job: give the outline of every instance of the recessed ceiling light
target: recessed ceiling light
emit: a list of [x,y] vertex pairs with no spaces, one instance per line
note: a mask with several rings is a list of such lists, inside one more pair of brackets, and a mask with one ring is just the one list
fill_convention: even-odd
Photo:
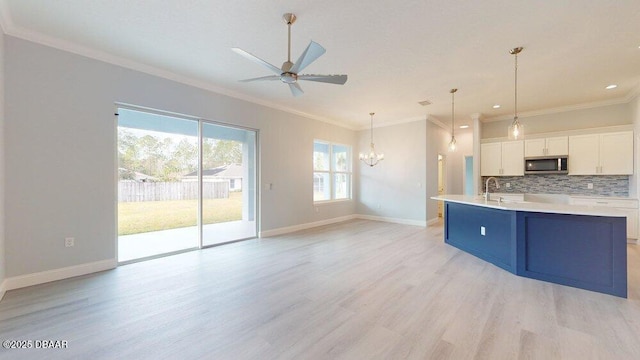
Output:
[[460,125],[459,127],[462,129],[470,128],[469,127],[469,125]]
[[606,89],[613,89],[617,88],[617,85],[613,84],[606,86],[605,90]]
[[496,104],[492,106],[494,109],[497,109],[501,107],[501,105],[497,104]]

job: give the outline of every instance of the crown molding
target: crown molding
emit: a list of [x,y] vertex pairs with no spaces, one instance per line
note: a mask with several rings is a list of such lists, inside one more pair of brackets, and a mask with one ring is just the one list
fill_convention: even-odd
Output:
[[470,115],[471,120],[477,120],[475,119],[482,121],[484,117],[485,116],[481,113],[474,113]]
[[627,102],[630,102],[639,96],[640,96],[640,83],[639,83],[627,94],[628,95],[624,98],[627,99]]
[[[373,128],[380,128],[398,125],[408,123],[419,121],[423,121],[428,120],[429,115],[425,115],[427,116],[413,117],[406,118],[396,121],[389,121],[375,125],[374,124]],[[354,130],[358,131],[369,130],[372,128],[369,126],[362,126],[355,129]]]
[[0,25],[4,33],[10,36],[60,50],[107,63],[148,74],[222,95],[241,100],[310,119],[326,123],[351,130],[359,130],[357,127],[324,117],[308,113],[243,94],[215,85],[211,83],[175,73],[164,69],[84,46],[37,32],[17,27],[13,24],[5,0],[0,0]]
[[450,131],[450,126],[444,123],[440,120],[436,118],[436,117],[432,115],[428,115],[427,118],[428,121],[439,127],[448,132]]
[[[529,117],[559,113],[578,110],[589,109],[594,108],[628,103],[634,97],[629,97],[633,91],[624,97],[602,101],[578,104],[532,111],[519,113],[518,116],[520,119]],[[491,122],[509,120],[513,119],[513,115],[504,115],[495,117],[485,118],[480,121],[484,122]]]

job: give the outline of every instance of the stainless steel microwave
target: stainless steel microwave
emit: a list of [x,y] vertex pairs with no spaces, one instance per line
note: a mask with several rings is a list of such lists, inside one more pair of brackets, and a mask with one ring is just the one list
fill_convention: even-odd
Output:
[[568,156],[544,156],[542,157],[529,157],[525,158],[524,171],[525,174],[568,174]]

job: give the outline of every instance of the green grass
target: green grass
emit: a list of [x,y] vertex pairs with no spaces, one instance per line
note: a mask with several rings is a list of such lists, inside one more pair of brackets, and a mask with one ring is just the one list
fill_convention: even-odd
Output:
[[[122,202],[118,204],[118,235],[125,235],[193,226],[197,225],[197,200],[180,200],[176,201]],[[242,219],[242,192],[231,192],[229,199],[205,199],[203,205],[203,224],[209,224],[240,220]]]

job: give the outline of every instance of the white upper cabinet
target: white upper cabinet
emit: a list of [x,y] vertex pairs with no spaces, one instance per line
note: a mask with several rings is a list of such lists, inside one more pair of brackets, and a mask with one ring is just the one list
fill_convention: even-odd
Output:
[[502,169],[502,156],[501,143],[489,143],[485,144],[481,144],[481,176],[499,176]]
[[481,176],[524,176],[524,141],[519,141],[501,142],[481,144]]
[[545,139],[526,139],[525,142],[525,157],[531,157],[544,156],[546,148],[546,144]]
[[556,137],[536,139],[529,139],[525,140],[525,157],[552,156],[568,155],[568,136],[562,136],[560,137]]
[[524,176],[524,146],[523,141],[512,141],[508,142],[502,142],[502,168],[503,170],[501,175],[506,176]]
[[633,131],[622,132],[569,136],[569,175],[633,175]]
[[614,175],[632,175],[634,170],[633,157],[633,131],[627,132],[600,134],[600,173]]
[[568,160],[569,166],[569,175],[596,175],[599,168],[599,134],[593,134],[591,135],[585,135],[569,136],[569,156]]
[[546,139],[546,154],[544,155],[553,156],[568,155],[569,152],[568,147],[568,136],[562,136],[560,137],[554,137]]

